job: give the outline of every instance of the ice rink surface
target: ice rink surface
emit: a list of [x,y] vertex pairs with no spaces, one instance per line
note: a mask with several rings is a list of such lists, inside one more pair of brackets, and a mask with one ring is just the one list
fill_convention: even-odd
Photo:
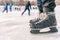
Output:
[[31,10],[31,16],[28,16],[28,13],[26,11],[25,13],[22,17],[21,14],[23,10],[19,11],[16,11],[5,13],[0,12],[0,40],[60,40],[60,6],[57,6],[55,9],[56,16],[57,22],[57,27],[59,31],[58,32],[58,33],[44,34],[31,34],[30,31],[29,20],[36,18],[38,14],[38,10]]

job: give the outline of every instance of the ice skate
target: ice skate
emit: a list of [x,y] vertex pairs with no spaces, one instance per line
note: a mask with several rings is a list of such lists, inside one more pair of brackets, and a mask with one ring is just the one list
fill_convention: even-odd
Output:
[[[45,20],[45,19],[41,21],[41,20],[35,22],[35,20],[32,24],[31,22],[30,25],[31,31],[30,32],[35,34],[36,32],[36,34],[41,33],[53,33],[58,32],[57,28],[55,27],[50,28],[50,31],[44,32],[40,32],[40,30],[48,27],[55,26],[57,25],[56,20],[54,15],[50,15],[48,16],[49,18]],[[54,20],[51,20],[52,19]]]
[[[55,2],[52,6],[51,4],[52,2],[50,0],[50,3],[49,0],[48,1],[49,3],[48,4],[44,4],[46,3],[41,1],[43,0],[37,0],[38,8],[40,13],[44,12],[42,13],[44,14],[45,12],[47,16],[45,16],[47,17],[40,20],[38,19],[30,20],[30,25],[31,31],[30,32],[34,34],[43,33],[53,33],[58,32],[57,27],[56,29],[57,24],[54,11],[55,5],[56,7]],[[40,32],[41,29],[47,28],[48,26],[50,30],[45,32]],[[54,2],[56,1],[51,0]],[[41,4],[41,2],[42,2],[42,3]],[[53,26],[54,26],[54,27],[53,28]]]

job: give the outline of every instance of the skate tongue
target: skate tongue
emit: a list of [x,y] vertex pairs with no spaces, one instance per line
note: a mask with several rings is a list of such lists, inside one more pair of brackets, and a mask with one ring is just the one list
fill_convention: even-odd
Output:
[[41,29],[40,32],[46,32],[50,30],[49,28],[43,28],[45,29]]

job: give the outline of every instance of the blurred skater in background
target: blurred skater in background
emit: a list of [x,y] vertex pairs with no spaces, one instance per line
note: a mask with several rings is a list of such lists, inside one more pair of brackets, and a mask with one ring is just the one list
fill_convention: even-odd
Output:
[[9,6],[11,6],[9,8],[11,13],[13,4],[11,2]]
[[8,3],[6,3],[4,8],[3,13],[5,10],[7,14],[8,12]]
[[28,1],[25,7],[25,9],[21,15],[23,15],[26,10],[28,10],[28,14],[30,17],[30,13],[31,5],[30,1]]

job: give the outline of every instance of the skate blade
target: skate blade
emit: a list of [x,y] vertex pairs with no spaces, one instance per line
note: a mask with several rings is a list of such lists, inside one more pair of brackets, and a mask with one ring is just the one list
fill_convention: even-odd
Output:
[[34,32],[30,31],[30,33],[35,34],[49,34],[58,33],[56,32],[48,32],[50,31],[46,32],[36,32],[32,31]]

